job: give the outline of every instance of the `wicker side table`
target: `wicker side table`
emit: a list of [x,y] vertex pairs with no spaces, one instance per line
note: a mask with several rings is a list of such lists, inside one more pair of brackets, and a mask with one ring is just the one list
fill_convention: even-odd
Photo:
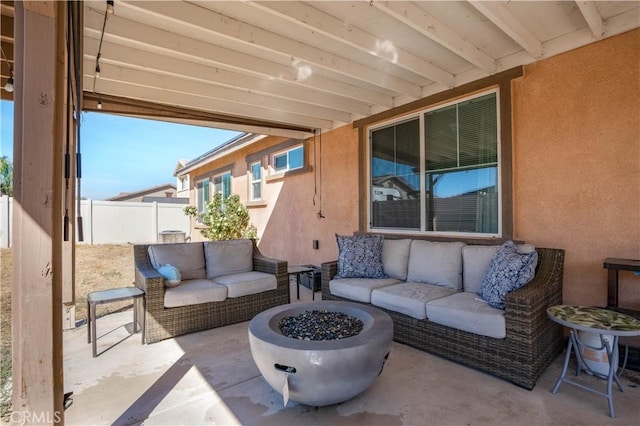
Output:
[[289,276],[294,275],[296,276],[296,280],[297,298],[299,301],[300,297],[300,290],[299,292],[301,282],[300,281],[300,275],[306,273],[313,272],[313,268],[303,265],[289,265],[287,272]]

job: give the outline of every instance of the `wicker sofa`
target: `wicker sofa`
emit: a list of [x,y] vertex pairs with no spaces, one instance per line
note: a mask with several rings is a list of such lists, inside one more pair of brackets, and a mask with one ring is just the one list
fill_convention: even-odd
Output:
[[[203,296],[179,294],[171,298],[166,295],[175,289],[169,288],[164,277],[156,269],[157,265],[149,254],[155,249],[174,249],[178,252],[188,252],[191,258],[196,251],[196,257],[204,256],[206,244],[215,244],[219,242],[198,242],[150,245],[134,245],[135,285],[145,292],[145,343],[151,343],[189,333],[249,320],[261,311],[289,302],[289,290],[287,270],[287,262],[269,258],[262,255],[253,240],[250,244],[248,256],[251,270],[273,275],[275,279],[267,277],[271,282],[267,290],[251,282],[251,271],[244,273],[248,282],[225,290],[224,286],[215,284],[213,289],[207,289],[209,281],[219,280],[217,278],[206,280],[215,274],[212,270],[212,261],[209,255],[206,259],[207,275],[196,281],[196,291],[199,284],[203,289]],[[178,258],[174,260],[173,265],[181,264]],[[186,278],[183,270],[182,279]],[[241,278],[243,274],[234,275]]]
[[[373,297],[374,305],[388,313],[394,321],[394,340],[502,378],[527,389],[533,389],[537,379],[562,349],[563,345],[562,328],[547,318],[546,309],[550,306],[562,303],[562,291],[564,251],[560,249],[537,248],[538,261],[533,280],[524,286],[507,294],[503,315],[503,338],[498,338],[462,330],[454,326],[446,326],[426,319],[418,319],[405,313],[401,313],[402,309],[388,309],[379,305],[386,305],[379,295],[384,289],[378,289],[378,298]],[[322,263],[322,300],[344,300],[361,303],[368,303],[362,296],[362,288],[356,288],[357,292],[347,293],[339,287],[340,279],[334,279],[337,272],[337,261]],[[454,296],[472,296],[459,289]],[[464,277],[460,260],[460,281]],[[447,299],[440,294],[440,301]],[[375,288],[367,283],[364,287]],[[409,298],[415,294],[409,291]],[[480,311],[487,310],[481,307]]]

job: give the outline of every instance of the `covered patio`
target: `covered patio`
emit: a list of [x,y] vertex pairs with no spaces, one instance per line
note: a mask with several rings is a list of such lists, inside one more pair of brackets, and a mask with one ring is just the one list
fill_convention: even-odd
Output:
[[[531,392],[508,382],[399,343],[394,342],[384,369],[372,386],[363,393],[344,403],[318,408],[290,402],[284,408],[282,396],[271,388],[261,375],[252,358],[249,347],[247,322],[191,334],[149,345],[140,345],[139,334],[131,335],[131,311],[108,315],[100,319],[100,350],[107,350],[96,358],[91,358],[84,326],[64,333],[65,388],[74,390],[73,403],[65,412],[65,423],[71,425],[111,425],[212,424],[237,425],[385,425],[544,425],[636,424],[640,414],[637,401],[640,396],[640,374],[623,375],[622,381],[624,392],[614,391],[616,419],[608,417],[606,399],[573,386],[563,385],[555,396],[550,392],[562,369],[562,356],[557,357]],[[582,383],[604,390],[605,381],[583,374],[579,378]],[[311,301],[310,290],[301,288],[301,301]],[[291,285],[291,294],[295,300],[295,287]]]
[[[62,332],[74,326],[74,242],[82,236],[82,222],[74,213],[75,200],[82,195],[79,183],[80,130],[82,111],[97,111],[260,133],[279,143],[288,138],[302,140],[307,148],[307,175],[278,183],[276,202],[253,213],[261,231],[260,251],[293,264],[316,263],[336,259],[335,233],[370,232],[367,128],[491,88],[499,94],[500,231],[486,240],[500,242],[510,239],[566,250],[563,302],[570,304],[605,306],[608,298],[604,258],[637,258],[640,251],[640,128],[640,2],[383,2],[138,2],[134,1],[2,2],[2,85],[14,78],[14,92],[1,95],[15,102],[14,159],[13,408],[20,413],[55,413],[53,423],[202,423],[215,419],[222,423],[421,423],[430,418],[435,423],[591,423],[608,421],[602,398],[564,387],[555,397],[548,392],[559,371],[554,363],[532,393],[396,343],[388,366],[372,390],[347,404],[315,411],[298,406],[280,410],[278,397],[261,382],[246,346],[246,323],[144,346],[134,336],[92,361],[83,328]],[[625,393],[616,395],[617,423],[637,423],[637,389],[626,384]],[[638,278],[625,273],[620,282],[620,299],[628,308],[640,309]],[[246,185],[246,156],[241,157],[234,178]],[[74,405],[65,413],[63,394],[74,390]],[[424,227],[415,232],[422,238],[446,239],[451,237],[429,234]]]

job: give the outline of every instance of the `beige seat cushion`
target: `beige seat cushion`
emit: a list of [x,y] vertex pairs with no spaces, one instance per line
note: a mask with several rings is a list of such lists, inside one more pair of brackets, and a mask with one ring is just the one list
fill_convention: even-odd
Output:
[[219,284],[207,279],[193,279],[189,280],[183,280],[179,286],[165,289],[164,306],[168,308],[192,305],[204,303],[224,301],[226,299],[228,290],[226,286]]
[[440,286],[422,283],[410,282],[393,285],[373,290],[371,297],[371,303],[376,306],[407,315],[419,319],[424,319],[427,317],[426,312],[426,303],[431,300],[447,296],[453,294],[455,290]]
[[399,283],[399,280],[392,278],[338,278],[330,281],[330,291],[332,295],[348,299],[367,303],[371,303],[371,292],[375,289]]
[[252,271],[223,276],[215,278],[214,281],[218,284],[226,286],[228,290],[227,296],[231,298],[264,292],[264,291],[275,290],[277,287],[277,280],[275,275],[262,272]]
[[199,279],[204,279],[206,276],[204,252],[202,243],[175,243],[173,244],[162,244],[150,245],[148,248],[149,257],[152,265],[156,270],[164,265],[169,264],[177,268],[180,272],[182,280]]
[[253,242],[248,239],[238,239],[240,240],[220,241],[210,241],[204,242],[204,250],[206,265],[206,277],[210,279],[218,277],[252,271],[253,267]]
[[495,338],[504,338],[506,335],[506,328],[503,310],[492,308],[476,294],[469,292],[461,292],[443,298],[430,301],[426,303],[426,311],[428,320],[435,323],[472,333]]

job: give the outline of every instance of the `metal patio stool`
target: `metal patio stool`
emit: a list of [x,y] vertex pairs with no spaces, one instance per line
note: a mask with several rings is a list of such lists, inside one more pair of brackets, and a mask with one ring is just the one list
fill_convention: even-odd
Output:
[[[92,343],[92,352],[94,359],[97,355],[96,312],[96,305],[132,299],[134,303],[133,313],[134,333],[138,333],[138,310],[140,301],[144,304],[144,292],[136,287],[124,287],[88,293],[87,300],[88,309],[87,314],[87,323],[88,343]],[[142,343],[144,344],[145,327],[144,314],[144,310],[142,310]]]

